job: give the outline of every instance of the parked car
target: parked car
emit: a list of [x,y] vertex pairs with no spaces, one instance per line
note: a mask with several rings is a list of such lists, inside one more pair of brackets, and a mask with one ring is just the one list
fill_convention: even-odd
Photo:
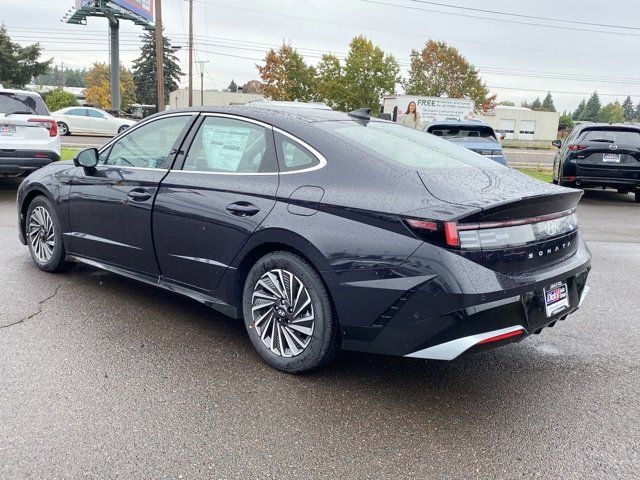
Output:
[[44,102],[38,93],[28,91],[5,89],[0,84],[0,176],[20,176],[60,159],[61,149],[56,122],[51,116]]
[[502,165],[506,165],[507,161],[500,142],[500,135],[489,125],[479,120],[464,121],[450,120],[443,120],[430,123],[425,127],[425,131],[434,135],[439,136],[445,139],[486,157]]
[[617,189],[619,193],[627,194],[634,191],[636,202],[640,202],[640,126],[622,124],[618,125],[590,123],[576,125],[564,141],[556,140],[551,143],[559,149],[554,159],[553,182],[560,185],[583,188],[596,187]]
[[243,318],[250,339],[260,356],[275,368],[294,373],[312,370],[332,360],[339,348],[429,359],[451,360],[461,354],[519,340],[552,325],[578,309],[587,290],[590,254],[578,231],[575,209],[583,192],[540,182],[427,133],[370,117],[367,109],[346,113],[317,109],[235,106],[165,112],[149,117],[100,148],[80,151],[73,161],[58,162],[29,176],[18,189],[20,239],[29,249],[34,263],[45,271],[61,271],[71,262],[81,262],[193,298],[231,317]]
[[68,107],[55,111],[53,115],[57,122],[60,135],[81,134],[96,134],[112,136],[121,133],[137,123],[132,120],[116,117],[105,111],[97,108],[87,107]]

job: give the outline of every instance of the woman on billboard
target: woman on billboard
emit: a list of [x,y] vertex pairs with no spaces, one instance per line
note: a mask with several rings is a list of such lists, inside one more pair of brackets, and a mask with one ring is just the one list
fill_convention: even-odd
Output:
[[400,122],[403,125],[415,129],[419,127],[421,119],[420,114],[418,113],[416,104],[413,100],[408,104],[406,112],[403,113],[400,109],[398,113],[401,115]]

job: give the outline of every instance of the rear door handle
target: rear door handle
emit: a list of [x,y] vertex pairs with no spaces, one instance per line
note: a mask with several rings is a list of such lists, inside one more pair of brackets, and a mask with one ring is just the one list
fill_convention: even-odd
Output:
[[145,189],[141,188],[137,188],[128,192],[127,196],[131,199],[131,200],[140,202],[148,200],[152,197],[152,193],[149,191]]
[[226,209],[230,214],[242,217],[251,216],[257,214],[260,210],[260,208],[248,202],[241,201],[233,203],[227,206]]

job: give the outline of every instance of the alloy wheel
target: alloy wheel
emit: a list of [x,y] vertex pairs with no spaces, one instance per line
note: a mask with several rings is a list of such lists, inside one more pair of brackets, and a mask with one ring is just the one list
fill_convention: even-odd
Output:
[[31,213],[29,220],[28,233],[29,242],[33,252],[38,261],[45,263],[49,262],[53,255],[55,244],[55,231],[53,221],[48,211],[43,206],[37,206]]
[[283,357],[293,357],[302,353],[310,343],[313,334],[315,321],[313,304],[308,289],[300,279],[292,273],[283,269],[275,269],[267,272],[256,282],[252,295],[252,317],[255,328],[262,342],[273,354]]
[[67,135],[68,131],[68,127],[63,123],[58,123],[58,127],[59,133],[62,137],[63,136]]

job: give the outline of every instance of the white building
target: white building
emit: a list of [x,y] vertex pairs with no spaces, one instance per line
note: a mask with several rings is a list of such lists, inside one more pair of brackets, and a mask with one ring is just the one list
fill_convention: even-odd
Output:
[[528,108],[498,105],[492,110],[477,117],[490,125],[496,130],[500,130],[505,136],[505,144],[530,144],[538,142],[549,142],[557,138],[558,127],[560,114],[556,112],[551,112],[535,111]]
[[[204,90],[203,101],[203,106],[219,106],[238,105],[245,104],[251,101],[263,99],[265,95],[259,94],[253,94],[238,92],[228,92],[209,90]],[[169,109],[176,109],[188,107],[188,89],[180,89],[169,93]],[[193,105],[197,106],[201,105],[201,90],[193,90]]]

